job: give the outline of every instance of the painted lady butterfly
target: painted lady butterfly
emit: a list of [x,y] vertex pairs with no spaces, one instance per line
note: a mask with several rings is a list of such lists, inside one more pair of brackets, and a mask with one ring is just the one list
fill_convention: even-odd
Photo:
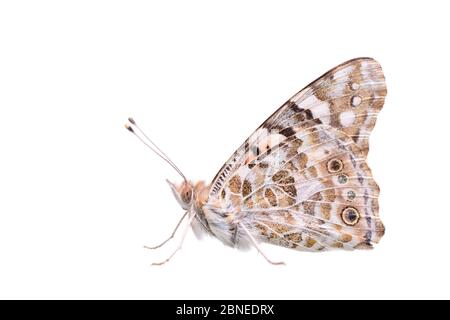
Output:
[[[165,242],[149,249],[159,248],[172,238],[185,217],[190,217],[183,239],[190,225],[197,236],[206,233],[214,236],[227,245],[241,248],[253,245],[270,263],[279,264],[268,259],[257,243],[261,241],[301,250],[320,251],[333,248],[350,249],[368,249],[384,235],[384,227],[378,215],[378,199],[379,189],[366,162],[369,136],[387,94],[383,72],[379,64],[371,58],[358,58],[346,62],[334,68],[293,96],[260,126],[228,160],[209,185],[203,182],[191,183],[162,151],[149,139],[131,117],[126,127],[143,142],[177,170],[184,180],[179,186],[169,183],[176,198],[185,212],[172,234]],[[182,241],[176,251],[160,265],[168,261],[181,247]]]

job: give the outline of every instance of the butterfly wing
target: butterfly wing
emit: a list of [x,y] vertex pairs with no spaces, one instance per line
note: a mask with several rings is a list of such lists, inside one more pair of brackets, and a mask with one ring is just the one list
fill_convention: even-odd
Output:
[[[378,186],[374,181],[366,162],[369,135],[375,124],[377,114],[383,106],[386,90],[383,73],[379,64],[371,58],[358,58],[342,64],[331,70],[292,97],[254,132],[224,165],[212,182],[207,205],[215,214],[226,215],[232,229],[234,221],[239,221],[258,238],[285,246],[311,250],[320,250],[333,247],[349,249],[370,247],[380,239],[384,232],[384,228],[378,216]],[[228,231],[223,237],[233,236],[235,242],[245,237],[237,227]]]

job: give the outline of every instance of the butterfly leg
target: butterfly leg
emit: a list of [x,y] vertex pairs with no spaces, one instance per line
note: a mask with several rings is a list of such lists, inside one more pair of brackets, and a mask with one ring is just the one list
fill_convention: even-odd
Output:
[[[166,263],[180,250],[181,250],[183,242],[184,242],[185,238],[190,227],[192,221],[196,214],[194,213],[189,219],[187,226],[186,226],[181,240],[178,246],[170,256],[166,259],[160,262],[152,263],[152,265],[158,265],[156,266],[162,265]],[[185,214],[186,215],[188,212],[185,213]]]
[[164,245],[174,237],[179,227],[186,216],[188,212],[186,211],[181,218],[177,224],[171,235],[164,241],[158,245],[156,246],[151,247],[149,246],[144,246],[144,248],[153,250],[161,247]]
[[257,250],[266,260],[268,262],[271,264],[276,265],[285,265],[285,263],[283,262],[275,262],[269,259],[263,252],[259,246],[257,242],[253,236],[245,226],[241,223],[239,223],[239,225],[249,237],[252,243]]

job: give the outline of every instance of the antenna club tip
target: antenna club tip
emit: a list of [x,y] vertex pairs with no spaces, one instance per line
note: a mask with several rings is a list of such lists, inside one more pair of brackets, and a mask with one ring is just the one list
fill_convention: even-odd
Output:
[[136,124],[135,120],[131,117],[130,118],[129,116],[128,121],[134,125]]
[[129,124],[125,124],[125,128],[129,131],[133,133],[134,133],[134,131],[130,125]]

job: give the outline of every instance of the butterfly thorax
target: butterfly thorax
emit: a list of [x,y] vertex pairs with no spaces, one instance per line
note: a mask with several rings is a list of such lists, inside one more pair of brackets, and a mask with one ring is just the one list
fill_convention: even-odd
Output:
[[204,211],[204,207],[208,200],[208,194],[209,186],[205,184],[202,180],[193,185],[193,197],[192,206],[190,212],[190,216],[195,214],[195,218],[192,220],[191,225],[195,234],[199,239],[204,233],[212,234],[209,224]]
[[[200,238],[205,234],[209,234],[219,239],[224,243],[233,247],[237,245],[239,241],[237,225],[239,221],[239,214],[236,208],[230,208],[230,210],[223,210],[224,203],[212,203],[209,196],[211,186],[202,181],[200,181],[194,184],[190,183],[192,190],[192,200],[189,212],[191,216],[195,215],[194,219],[192,219],[191,226],[196,236]],[[180,185],[177,189],[181,192],[184,188]]]
[[194,184],[194,207],[203,207],[206,203],[208,201],[209,185],[207,185],[204,181],[200,181]]

